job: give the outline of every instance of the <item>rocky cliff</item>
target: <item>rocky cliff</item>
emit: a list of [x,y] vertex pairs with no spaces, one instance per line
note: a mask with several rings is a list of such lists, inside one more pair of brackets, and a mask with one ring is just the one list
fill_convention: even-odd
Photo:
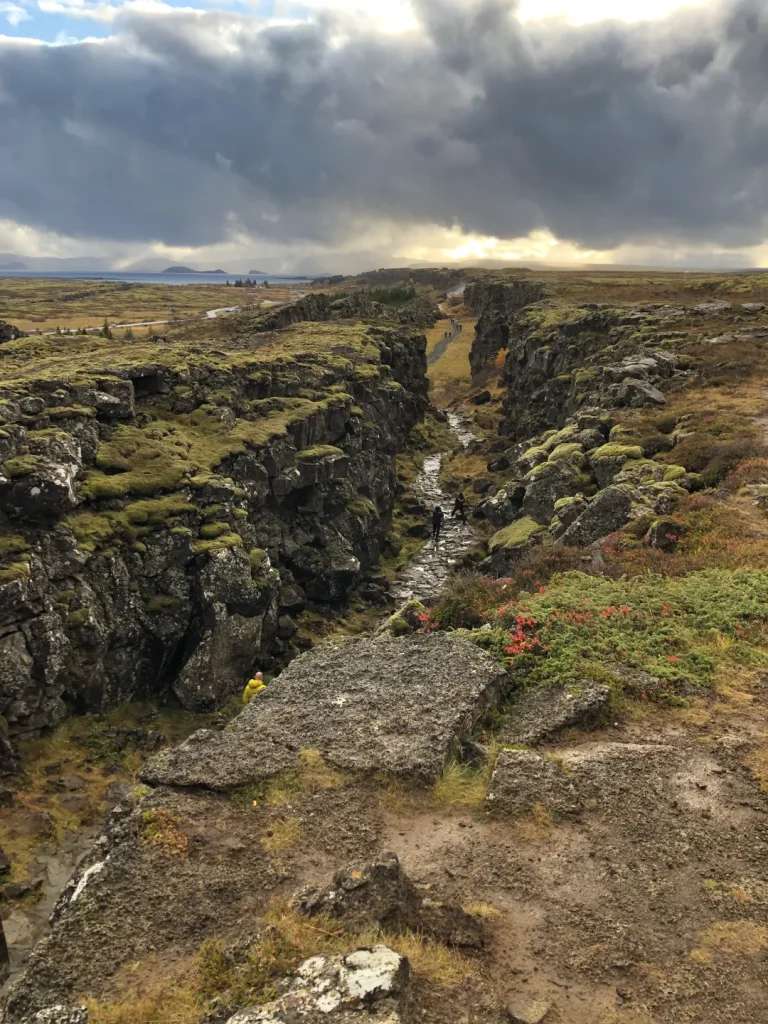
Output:
[[[378,556],[396,490],[393,459],[426,406],[424,338],[407,327],[349,322],[298,323],[278,331],[265,329],[294,318],[284,312],[270,322],[233,318],[162,339],[118,343],[99,338],[30,338],[5,344],[0,360],[0,709],[12,736],[51,725],[74,709],[93,709],[172,688],[187,708],[211,707],[240,687],[249,670],[284,662],[293,653],[294,615],[306,602],[339,603]],[[332,316],[328,300],[314,301],[325,320]]]
[[464,294],[464,302],[478,318],[470,358],[471,369],[473,376],[478,374],[483,368],[493,363],[497,353],[506,349],[511,334],[515,329],[515,319],[519,311],[531,304],[544,299],[546,292],[544,285],[539,282],[522,279],[505,282],[481,279],[473,282],[466,287]]

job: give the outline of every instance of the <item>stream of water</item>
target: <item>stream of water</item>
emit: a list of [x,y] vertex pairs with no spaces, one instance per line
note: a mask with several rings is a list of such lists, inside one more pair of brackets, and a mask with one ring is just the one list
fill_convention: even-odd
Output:
[[[392,588],[392,594],[399,602],[414,597],[424,601],[432,599],[443,589],[456,565],[462,557],[475,543],[475,532],[470,524],[450,516],[453,500],[443,489],[440,482],[440,469],[448,451],[427,456],[413,487],[414,494],[429,510],[439,504],[447,514],[438,544],[426,543],[399,575]],[[465,420],[456,413],[448,413],[449,426],[462,447],[466,448],[475,439],[475,435]]]

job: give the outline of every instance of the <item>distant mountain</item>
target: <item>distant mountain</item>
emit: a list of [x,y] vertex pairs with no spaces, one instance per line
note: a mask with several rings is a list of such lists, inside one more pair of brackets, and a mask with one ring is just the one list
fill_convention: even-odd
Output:
[[227,272],[219,268],[211,270],[198,270],[182,265],[173,265],[162,270],[161,273],[172,274],[217,274],[226,275]]
[[24,261],[10,254],[0,253],[0,271],[5,270],[24,270],[29,269],[27,265]]
[[[13,253],[0,253],[0,264],[7,269],[27,270],[36,272],[55,271],[108,271],[112,269],[110,262],[101,258],[84,256],[67,258],[46,256],[34,257],[21,257]],[[17,263],[21,265],[12,266]]]
[[254,269],[248,270],[248,275],[269,276],[268,273],[262,270]]

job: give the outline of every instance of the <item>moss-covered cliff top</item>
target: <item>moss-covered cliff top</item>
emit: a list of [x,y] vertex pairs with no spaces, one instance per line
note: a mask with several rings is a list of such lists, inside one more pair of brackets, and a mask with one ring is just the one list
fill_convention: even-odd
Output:
[[228,318],[226,331],[212,321],[205,329],[169,332],[165,337],[115,341],[95,336],[33,336],[3,345],[0,349],[0,388],[15,390],[32,381],[71,381],[86,385],[107,374],[129,377],[152,365],[177,373],[208,367],[213,370],[245,372],[267,362],[309,360],[327,362],[343,370],[343,360],[352,365],[378,363],[380,350],[374,338],[397,334],[395,330],[358,323],[300,323],[279,331],[260,333]]

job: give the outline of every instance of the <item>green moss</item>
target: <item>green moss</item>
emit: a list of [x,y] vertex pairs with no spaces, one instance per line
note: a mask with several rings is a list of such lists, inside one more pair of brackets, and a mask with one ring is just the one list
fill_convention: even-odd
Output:
[[147,545],[140,541],[135,541],[131,546],[131,550],[136,553],[141,555],[146,554],[147,550]]
[[239,520],[244,521],[248,519],[248,513],[246,509],[241,508],[237,508],[233,509],[231,513],[233,517]]
[[489,541],[489,551],[494,552],[503,549],[512,549],[525,545],[529,540],[545,530],[545,527],[527,515],[495,533]]
[[196,541],[192,544],[192,551],[196,554],[211,554],[234,547],[242,547],[243,541],[239,534],[231,533],[225,533],[213,539],[203,539]]
[[249,559],[252,572],[258,572],[264,567],[268,560],[268,555],[266,550],[259,548],[252,548],[249,552]]
[[81,608],[69,614],[66,620],[66,625],[71,628],[79,628],[87,624],[90,618],[88,609],[85,608]]
[[297,460],[302,461],[313,461],[322,459],[328,457],[341,456],[345,454],[342,449],[332,445],[318,445],[310,447],[298,452],[296,456]]
[[566,496],[556,500],[554,504],[554,511],[558,513],[573,505],[582,503],[585,497],[581,494],[572,496]]
[[613,442],[609,442],[590,452],[590,458],[594,460],[609,459],[631,459],[643,457],[643,449],[638,445],[629,445]]
[[4,559],[12,556],[26,553],[29,549],[27,541],[24,537],[18,534],[6,534],[0,536],[0,559]]
[[230,530],[229,524],[225,522],[213,522],[204,524],[199,531],[201,537],[205,539],[213,539],[221,536]]
[[158,614],[172,612],[176,610],[182,605],[182,601],[178,598],[170,595],[162,594],[156,594],[147,601],[145,606],[148,612],[154,614]]
[[7,565],[0,569],[0,585],[27,578],[30,576],[31,568],[29,561],[18,560]]
[[599,376],[599,374],[597,370],[593,368],[582,368],[575,371],[574,375],[574,380],[577,385],[581,385],[585,384]]
[[520,457],[523,462],[533,465],[546,460],[548,455],[549,449],[546,445],[533,446],[525,451]]
[[91,407],[74,404],[69,406],[50,407],[46,411],[47,416],[52,419],[81,418],[94,418],[96,415],[96,410]]
[[39,456],[33,455],[21,455],[9,459],[4,463],[3,468],[6,475],[11,479],[21,478],[32,474],[38,471],[45,464],[45,460]]
[[369,518],[375,515],[377,511],[376,506],[373,501],[367,498],[359,497],[349,502],[348,508],[353,514],[362,518]]
[[574,442],[559,443],[549,454],[549,461],[554,462],[562,460],[583,464],[584,455],[582,445]]
[[172,527],[170,531],[171,535],[182,538],[190,538],[194,536],[193,532],[190,528],[181,526]]
[[685,476],[687,471],[684,466],[674,464],[666,467],[664,474],[664,481],[675,481]]

